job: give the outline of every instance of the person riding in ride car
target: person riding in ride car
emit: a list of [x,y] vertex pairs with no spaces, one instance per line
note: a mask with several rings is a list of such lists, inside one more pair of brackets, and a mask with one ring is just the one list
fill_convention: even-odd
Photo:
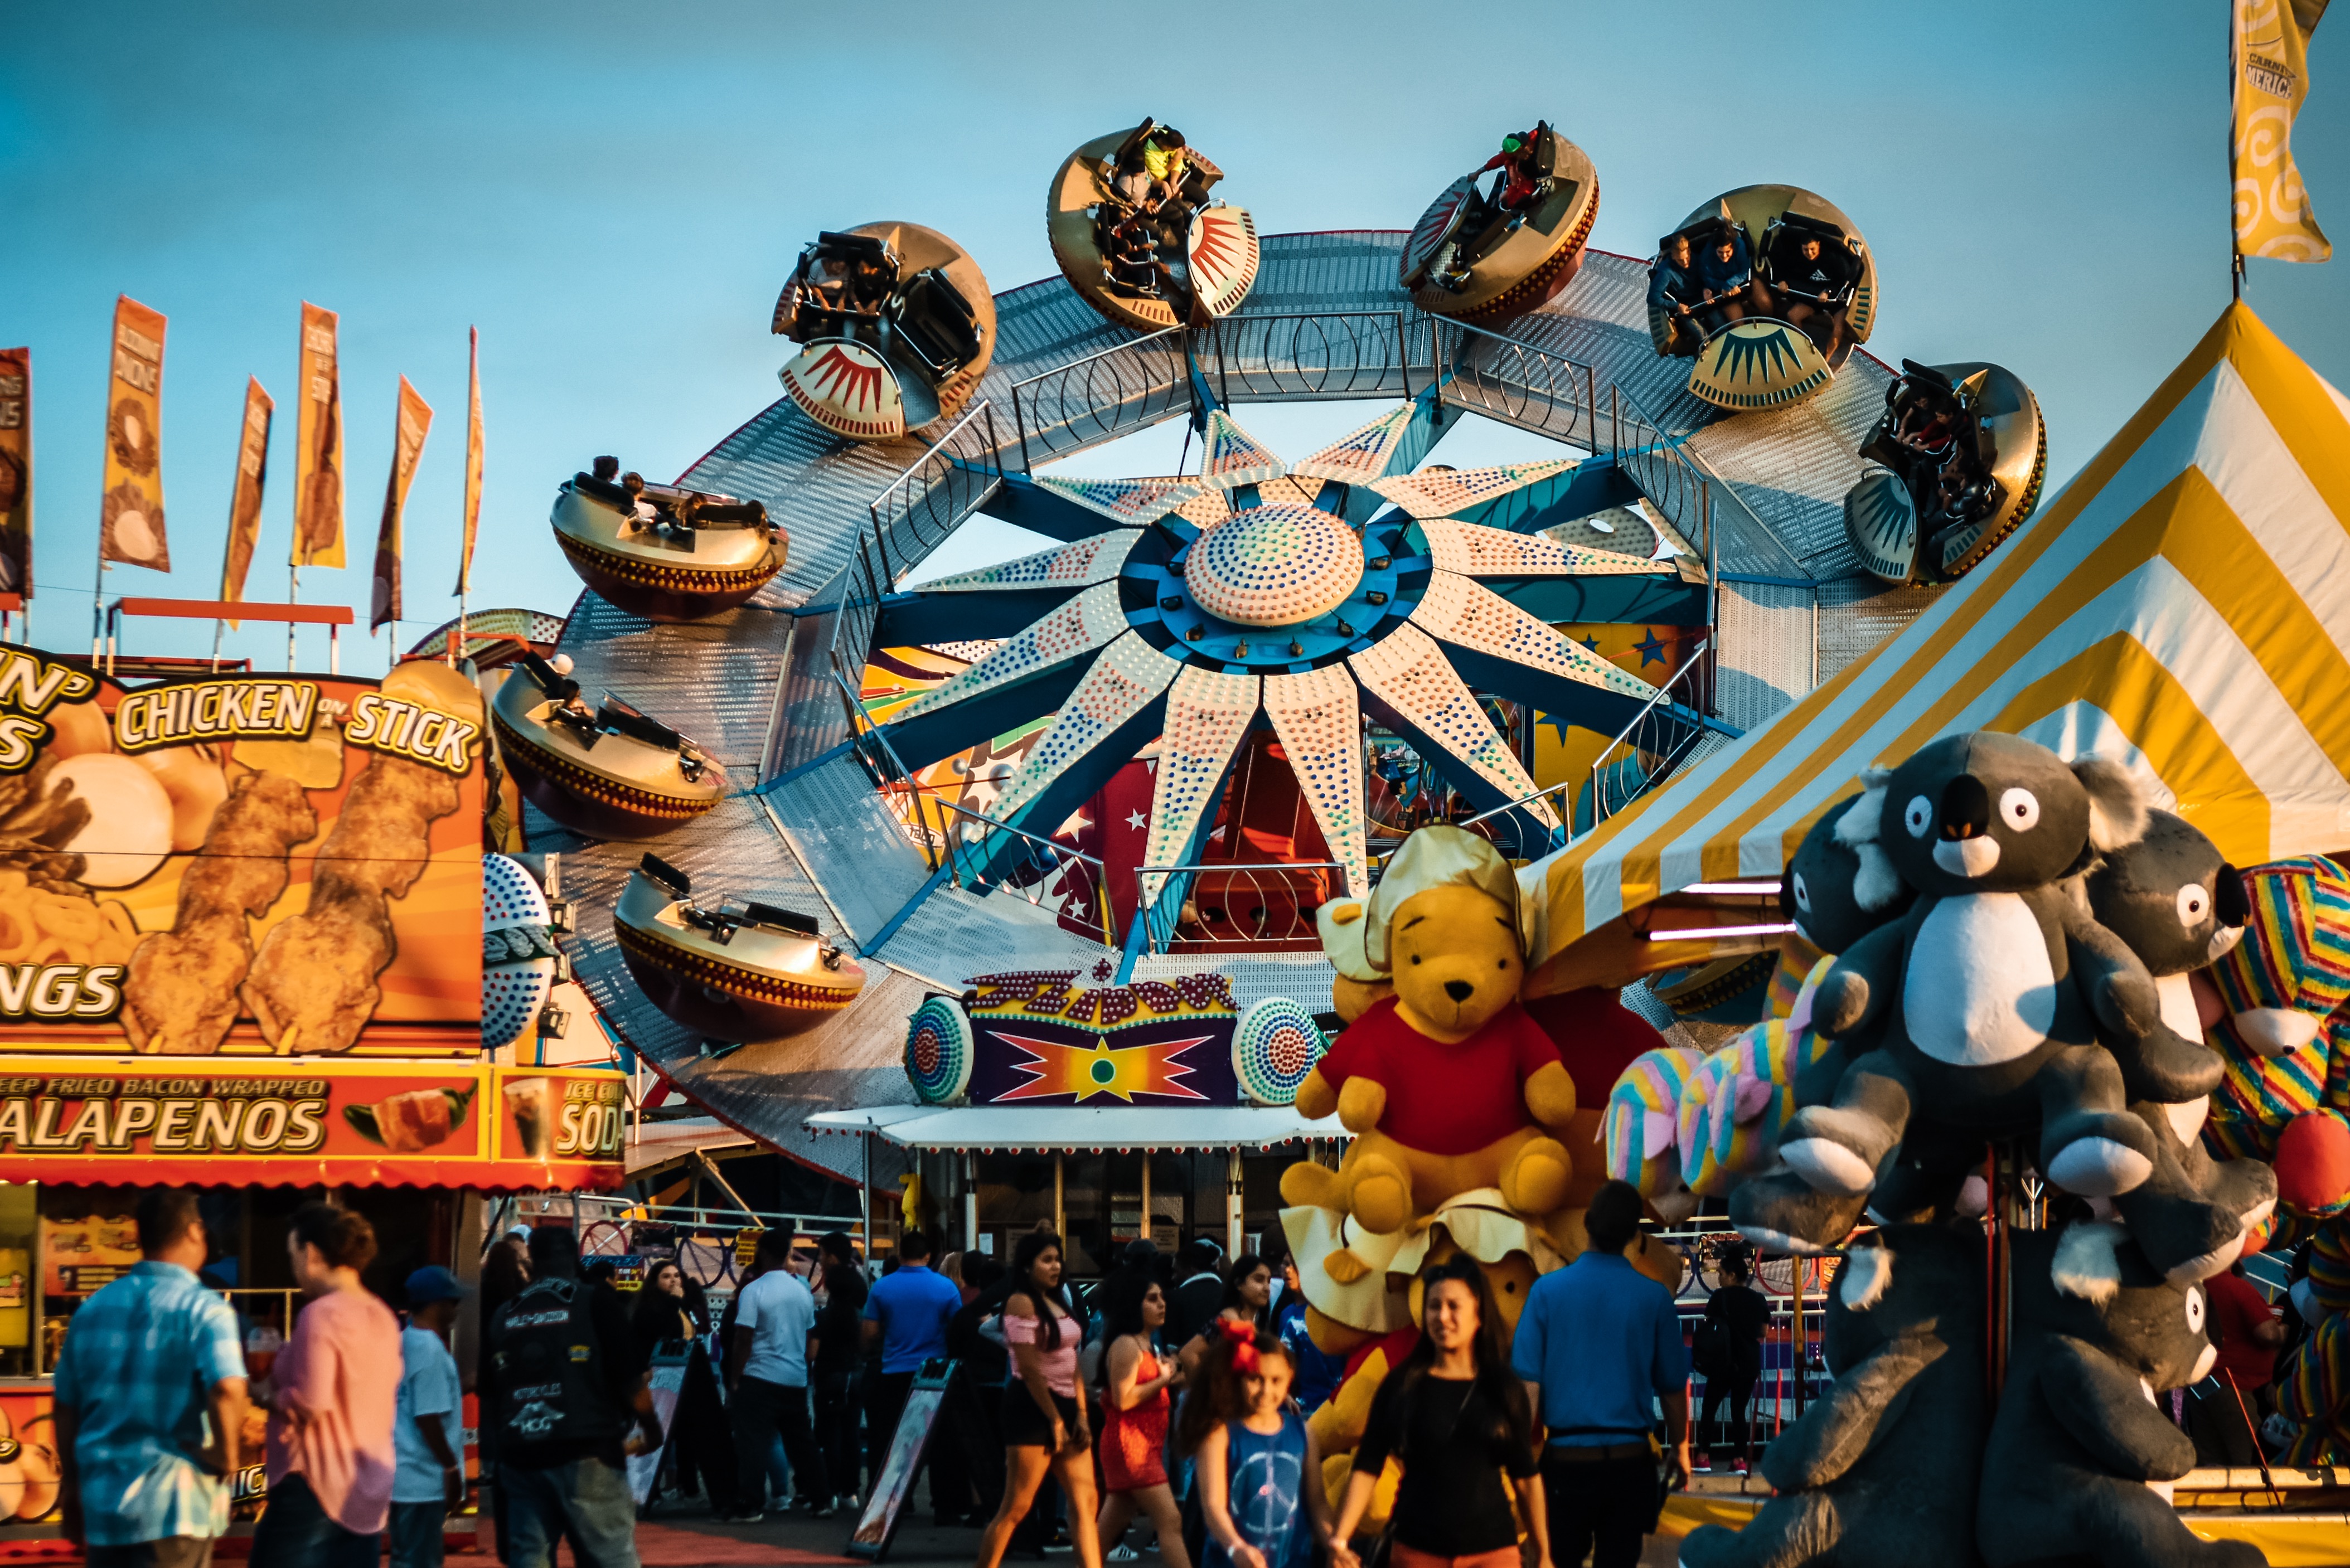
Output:
[[1844,330],[1843,309],[1849,298],[1853,284],[1845,259],[1824,249],[1820,237],[1807,234],[1797,236],[1792,247],[1773,247],[1772,278],[1785,319],[1811,337],[1824,356],[1833,356]]
[[1480,175],[1496,169],[1505,170],[1508,177],[1492,204],[1503,213],[1518,211],[1530,203],[1538,192],[1540,181],[1534,169],[1537,133],[1531,131],[1505,135],[1499,151],[1478,170]]
[[1666,313],[1670,318],[1670,353],[1694,355],[1699,348],[1700,334],[1690,319],[1691,308],[1687,297],[1691,292],[1692,256],[1690,239],[1686,234],[1676,234],[1663,241],[1659,257],[1651,269],[1648,296],[1650,308]]
[[1703,306],[1700,317],[1709,335],[1743,317],[1748,312],[1743,297],[1753,286],[1753,270],[1743,231],[1733,224],[1721,232],[1697,256],[1695,276]]

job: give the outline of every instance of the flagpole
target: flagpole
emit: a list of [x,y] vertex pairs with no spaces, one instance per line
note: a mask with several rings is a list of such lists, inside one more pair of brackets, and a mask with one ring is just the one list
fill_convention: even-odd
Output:
[[2231,296],[2238,303],[2242,299],[2243,259],[2239,245],[2233,212],[2236,146],[2235,98],[2240,80],[2240,66],[2236,57],[2238,9],[2241,0],[2230,0],[2228,8],[2228,40],[2225,54],[2229,75],[2227,150],[2229,233]]
[[92,659],[94,665],[103,653],[103,587],[107,563],[104,556],[104,530],[101,526],[93,593]]

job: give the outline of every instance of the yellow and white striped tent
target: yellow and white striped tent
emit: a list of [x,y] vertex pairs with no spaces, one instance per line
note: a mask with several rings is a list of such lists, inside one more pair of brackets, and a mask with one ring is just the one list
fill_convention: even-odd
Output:
[[2350,404],[2238,302],[2122,431],[2042,514],[1907,628],[1762,726],[1521,876],[1539,932],[1530,994],[1592,982],[1615,983],[1701,955],[1693,942],[1638,944],[1637,910],[1694,886],[1778,876],[1809,825],[1871,765],[1893,765],[1934,736],[1983,728],[2022,733],[2069,756],[2095,753],[2127,763],[2165,804],[2201,827],[2240,866],[2350,845]]

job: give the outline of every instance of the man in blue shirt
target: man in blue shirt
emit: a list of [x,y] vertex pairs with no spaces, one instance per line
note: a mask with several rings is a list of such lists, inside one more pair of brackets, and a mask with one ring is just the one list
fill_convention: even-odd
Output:
[[[869,1457],[870,1474],[880,1476],[914,1378],[927,1360],[948,1356],[947,1326],[963,1303],[961,1289],[928,1266],[933,1250],[929,1236],[915,1229],[899,1238],[897,1267],[874,1283],[864,1309],[864,1338],[868,1346],[878,1339],[881,1352],[880,1378],[869,1399],[868,1414],[873,1450]],[[931,1501],[938,1523],[966,1523],[972,1505],[964,1456],[950,1429],[935,1433],[930,1449]]]
[[402,1375],[396,1397],[394,1438],[396,1464],[387,1535],[391,1568],[442,1568],[446,1519],[461,1508],[466,1487],[463,1454],[463,1393],[458,1368],[445,1340],[467,1290],[446,1268],[432,1264],[412,1272],[405,1285],[410,1318],[401,1336]]
[[1592,1568],[1633,1568],[1659,1511],[1659,1490],[1648,1437],[1660,1404],[1670,1448],[1667,1457],[1668,1485],[1685,1486],[1689,1473],[1688,1388],[1690,1367],[1673,1298],[1666,1287],[1638,1272],[1622,1254],[1638,1237],[1643,1202],[1635,1188],[1611,1179],[1597,1191],[1584,1217],[1589,1248],[1566,1268],[1545,1275],[1533,1285],[1515,1331],[1511,1358],[1549,1439],[1543,1464],[1554,1563],[1575,1563],[1596,1543]]
[[248,1392],[242,1347],[233,1310],[196,1277],[208,1257],[208,1240],[192,1190],[153,1187],[137,1202],[136,1222],[143,1261],[92,1296],[72,1318],[55,1376],[56,1426],[61,1466],[64,1529],[93,1568],[203,1568],[229,1521],[228,1476],[234,1473]]

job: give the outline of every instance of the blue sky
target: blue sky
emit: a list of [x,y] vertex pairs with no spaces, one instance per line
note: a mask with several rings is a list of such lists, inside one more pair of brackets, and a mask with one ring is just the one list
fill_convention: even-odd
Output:
[[[577,591],[545,524],[554,485],[598,452],[668,478],[774,398],[785,345],[766,332],[775,296],[801,243],[817,229],[893,216],[938,226],[971,248],[999,291],[1051,273],[1041,209],[1047,177],[1073,144],[1150,112],[1179,125],[1216,159],[1263,231],[1403,226],[1504,127],[1545,116],[1593,154],[1603,185],[1595,245],[1644,255],[1681,213],[1722,189],[1768,179],[1811,186],[1853,214],[1877,254],[1885,309],[1870,348],[1887,358],[1994,359],[2023,375],[2044,402],[2057,480],[2085,462],[2207,327],[2228,297],[2224,0],[1904,6],[1192,3],[1176,6],[744,4],[154,4],[0,2],[0,343],[36,350],[37,641],[71,649],[88,637],[109,316],[120,290],[171,317],[162,427],[174,575],[117,567],[108,591],[209,597],[215,591],[244,377],[256,373],[289,411],[300,299],[341,311],[352,561],[366,564],[390,457],[396,378],[407,374],[438,413],[409,503],[408,634],[452,613],[467,326],[481,327],[489,451],[475,602],[566,609]],[[2319,33],[2295,148],[2321,221],[2350,240],[2350,17]],[[2249,299],[2336,385],[2350,384],[2349,261],[2312,268],[2253,262]],[[281,419],[253,597],[283,594],[293,464],[291,417]],[[365,571],[307,573],[304,597],[366,605]],[[151,622],[135,647],[200,653],[209,629]],[[283,633],[250,627],[231,649],[280,663]],[[381,669],[381,640],[351,648],[346,669]]]

